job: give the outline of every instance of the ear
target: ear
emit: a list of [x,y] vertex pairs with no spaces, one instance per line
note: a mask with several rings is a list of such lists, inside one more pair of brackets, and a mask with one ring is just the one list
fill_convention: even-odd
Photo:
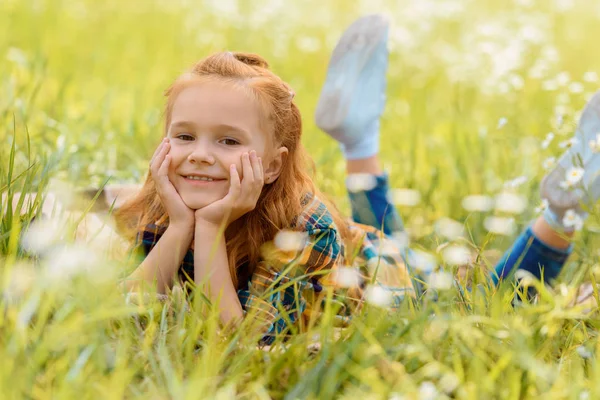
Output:
[[275,150],[273,158],[270,159],[264,173],[265,184],[270,184],[274,182],[279,176],[281,174],[282,168],[287,158],[288,154],[288,149],[285,147],[281,147]]

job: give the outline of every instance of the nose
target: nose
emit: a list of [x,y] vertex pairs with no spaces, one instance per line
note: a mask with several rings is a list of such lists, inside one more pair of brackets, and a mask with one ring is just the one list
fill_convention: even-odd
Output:
[[206,164],[211,165],[215,163],[215,158],[211,147],[209,144],[198,141],[192,150],[192,151],[188,156],[188,161],[193,164]]

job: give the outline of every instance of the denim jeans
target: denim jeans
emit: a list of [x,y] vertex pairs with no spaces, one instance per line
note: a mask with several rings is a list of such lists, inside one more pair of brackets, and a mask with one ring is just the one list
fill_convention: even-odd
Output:
[[[533,230],[529,226],[519,236],[497,264],[491,278],[494,284],[505,278],[518,269],[527,271],[537,278],[542,279],[546,282],[550,282],[558,276],[565,262],[572,251],[572,247],[564,250],[554,248],[546,244],[534,235]],[[349,192],[353,220],[359,223],[376,227],[388,235],[403,230],[402,220],[395,207],[389,200],[388,195],[389,190],[388,175],[376,176],[376,186],[369,190]]]
[[374,176],[375,180],[375,185],[371,190],[352,191],[348,190],[351,205],[353,221],[365,225],[369,225],[381,230],[387,235],[404,230],[402,220],[394,205],[390,203],[388,196],[389,191],[388,174],[378,176]]
[[506,278],[512,273],[517,270],[523,270],[528,272],[537,278],[546,282],[552,282],[558,275],[567,259],[572,251],[572,246],[564,250],[554,248],[546,244],[536,237],[530,226],[523,231],[508,250],[504,254],[500,261],[496,264],[495,272],[491,277],[495,285],[501,280]]

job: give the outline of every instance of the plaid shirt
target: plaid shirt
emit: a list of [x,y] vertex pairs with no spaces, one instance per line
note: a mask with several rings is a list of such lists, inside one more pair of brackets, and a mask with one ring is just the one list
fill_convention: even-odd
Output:
[[[264,321],[264,343],[271,343],[275,335],[285,330],[303,315],[309,319],[314,312],[319,312],[328,287],[333,288],[334,300],[341,306],[337,317],[340,324],[346,325],[355,311],[360,308],[364,298],[364,288],[376,272],[376,278],[373,284],[383,288],[390,296],[392,309],[397,308],[406,295],[413,298],[415,294],[409,272],[402,258],[400,250],[391,239],[375,228],[350,221],[350,236],[344,243],[331,215],[324,203],[314,196],[308,196],[304,210],[293,223],[291,229],[306,234],[304,244],[297,249],[288,251],[277,248],[273,242],[266,243],[261,250],[262,260],[256,267],[245,288],[238,290],[238,296],[245,313],[253,312],[256,317]],[[166,230],[166,226],[148,225],[140,234],[144,255],[148,254]],[[185,256],[179,271],[180,277],[187,280],[186,275],[193,279],[194,275],[193,245]],[[356,277],[361,283],[357,286],[346,288],[341,287],[344,273]]]

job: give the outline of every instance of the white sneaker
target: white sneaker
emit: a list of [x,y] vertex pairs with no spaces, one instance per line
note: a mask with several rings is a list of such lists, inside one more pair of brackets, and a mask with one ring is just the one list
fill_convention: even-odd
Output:
[[348,27],[338,42],[333,52],[329,63],[326,80],[322,89],[315,115],[316,124],[341,144],[347,159],[365,158],[377,154],[379,146],[379,120],[385,105],[386,72],[388,61],[387,39],[388,35],[388,22],[382,15],[369,15],[358,19]]
[[[592,96],[586,106],[579,121],[572,146],[565,152],[558,162],[555,168],[544,177],[540,186],[541,197],[548,200],[548,207],[545,217],[551,225],[561,228],[570,228],[563,225],[563,219],[568,210],[572,210],[585,219],[586,214],[581,207],[582,203],[592,207],[600,196],[600,142],[600,101],[600,90]],[[569,180],[578,182],[569,185]]]

